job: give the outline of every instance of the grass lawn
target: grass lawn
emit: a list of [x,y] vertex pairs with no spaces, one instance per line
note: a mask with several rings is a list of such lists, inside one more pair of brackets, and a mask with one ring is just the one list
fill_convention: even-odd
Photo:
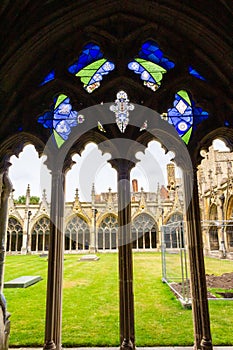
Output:
[[[63,346],[119,346],[119,307],[118,284],[118,267],[117,254],[101,254],[99,261],[91,261],[79,262],[80,255],[65,255],[64,267],[63,310],[63,321],[62,338]],[[193,333],[192,314],[191,310],[183,309],[166,284],[161,283],[161,253],[134,253],[134,260],[135,327],[136,339],[137,346],[146,346],[193,345]],[[42,346],[44,339],[45,305],[46,291],[47,259],[31,255],[26,256],[6,256],[5,282],[23,275],[39,275],[44,279],[36,284],[24,289],[19,288],[15,289],[7,288],[4,291],[8,306],[8,310],[11,314],[11,325],[10,346]],[[233,334],[232,330],[233,314],[233,301],[209,301],[212,335],[214,345],[233,345]],[[233,263],[225,260],[206,259],[206,273],[220,274],[233,271]],[[174,266],[178,257],[174,255]]]

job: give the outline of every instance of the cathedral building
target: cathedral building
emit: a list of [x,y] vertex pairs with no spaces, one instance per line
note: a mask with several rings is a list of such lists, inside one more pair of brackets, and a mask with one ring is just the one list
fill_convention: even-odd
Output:
[[[76,189],[74,201],[65,203],[64,219],[65,223],[64,236],[64,248],[66,253],[100,252],[107,251],[116,251],[118,243],[118,202],[117,193],[113,193],[110,187],[107,193],[96,194],[94,184],[91,190],[91,202],[81,202],[79,199],[78,189]],[[131,213],[132,227],[131,232],[134,251],[156,250],[160,250],[161,244],[161,225],[183,218],[183,201],[181,183],[181,179],[175,178],[175,165],[171,163],[167,165],[167,187],[159,185],[155,192],[145,192],[142,188],[138,190],[138,180],[132,179],[131,204]],[[36,253],[43,254],[48,251],[49,243],[50,221],[50,204],[44,191],[41,199],[38,204],[34,204],[30,203],[30,186],[28,185],[25,204],[16,204],[13,197],[14,192],[12,192],[9,201],[9,216],[7,234],[7,243],[6,248],[8,254],[15,254]]]
[[232,167],[233,163],[233,153],[229,151],[221,151],[214,149],[212,144],[207,152],[202,151],[202,156],[203,158],[199,166],[198,171],[199,193],[201,213],[203,238],[205,253],[213,256],[233,258],[233,247],[233,171]]
[[[166,151],[174,152],[173,162],[182,170],[186,229],[188,244],[192,303],[194,350],[213,350],[203,249],[208,252],[221,251],[224,258],[232,248],[232,197],[231,158],[224,162],[221,153],[212,152],[217,162],[208,168],[202,165],[201,151],[209,148],[215,139],[223,139],[232,152],[233,126],[233,2],[224,0],[149,0],[141,1],[83,0],[79,1],[37,0],[3,0],[0,9],[1,46],[0,67],[1,84],[0,89],[1,117],[0,138],[0,296],[3,290],[5,251],[24,252],[48,252],[48,264],[44,342],[44,350],[60,350],[62,346],[62,309],[63,251],[114,250],[118,234],[119,286],[119,344],[121,350],[136,349],[134,306],[132,249],[158,249],[160,244],[159,222],[167,224],[177,209],[181,214],[177,184],[171,180],[167,187],[153,194],[131,190],[129,185],[130,173],[138,161],[136,154],[147,149],[150,141],[158,141]],[[108,161],[117,173],[117,195],[109,191],[98,198],[94,188],[91,203],[80,203],[77,192],[73,203],[65,203],[64,195],[66,175],[73,163],[72,156],[82,153],[89,142],[95,143],[103,154],[112,155]],[[24,205],[14,204],[11,195],[12,188],[9,176],[10,159],[13,155],[18,156],[27,144],[32,144],[40,156],[46,155],[46,164],[51,174],[51,202],[47,202],[45,192],[37,205],[30,204],[30,190],[27,191],[27,200]],[[6,306],[3,301],[0,306],[0,350],[5,350],[9,321],[6,316]],[[157,166],[151,165],[155,175]],[[51,219],[50,231],[46,228]]]

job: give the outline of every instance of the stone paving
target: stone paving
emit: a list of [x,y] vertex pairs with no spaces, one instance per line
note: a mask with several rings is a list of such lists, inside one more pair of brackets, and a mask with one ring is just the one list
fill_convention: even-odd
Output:
[[[192,346],[188,347],[180,346],[170,346],[166,347],[136,347],[137,350],[193,350],[193,348]],[[77,348],[63,348],[63,350],[119,350],[119,347],[97,347],[99,348],[91,347],[81,347]],[[213,346],[213,349],[216,350],[233,350],[233,346]],[[10,350],[42,350],[42,348],[33,348],[20,347],[20,348],[15,349],[13,348],[8,349]]]

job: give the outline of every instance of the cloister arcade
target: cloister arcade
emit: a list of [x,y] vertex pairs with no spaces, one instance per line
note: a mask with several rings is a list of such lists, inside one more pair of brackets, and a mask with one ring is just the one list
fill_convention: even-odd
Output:
[[[208,306],[197,179],[197,168],[201,161],[200,151],[209,147],[215,138],[222,138],[232,151],[233,125],[233,54],[233,4],[229,1],[174,1],[170,0],[137,2],[133,1],[35,1],[5,0],[0,9],[1,50],[0,67],[1,84],[0,93],[2,122],[0,126],[1,202],[0,214],[1,254],[0,262],[1,292],[4,279],[4,261],[8,216],[8,200],[11,190],[8,174],[11,155],[18,155],[27,144],[33,144],[39,155],[46,154],[46,162],[52,177],[47,297],[44,348],[48,350],[60,350],[62,342],[62,312],[61,308],[62,292],[64,209],[65,175],[72,166],[72,155],[80,153],[89,142],[95,142],[101,151],[112,155],[108,162],[117,170],[118,196],[118,253],[119,257],[120,329],[119,342],[121,349],[134,349],[136,344],[134,310],[131,228],[130,172],[137,162],[136,153],[140,151],[144,152],[151,140],[158,140],[164,148],[174,153],[174,161],[183,171],[187,232],[189,252],[194,332],[194,349],[213,349]],[[47,220],[42,220],[34,230],[32,242],[34,249],[41,247],[41,235],[47,238]],[[9,240],[9,250],[20,245],[20,228],[12,217],[10,238],[14,237],[14,229],[18,230],[18,239]],[[101,225],[98,231],[99,240],[106,246],[110,246],[109,232]],[[150,225],[149,235],[141,228],[147,238],[140,245],[155,244],[154,226]],[[84,222],[81,245],[85,245],[87,230]],[[70,235],[73,229],[71,224],[66,243],[70,248]]]

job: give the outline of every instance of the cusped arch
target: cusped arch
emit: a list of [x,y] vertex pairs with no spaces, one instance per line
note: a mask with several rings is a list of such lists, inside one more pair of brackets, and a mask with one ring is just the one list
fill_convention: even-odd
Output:
[[49,246],[50,226],[50,218],[46,215],[42,214],[34,220],[30,235],[30,240],[29,245],[32,252],[42,252],[47,251],[49,250]]
[[7,234],[7,238],[6,251],[9,252],[18,252],[20,253],[22,248],[23,242],[23,225],[21,221],[15,216],[10,215],[8,221]]
[[105,213],[98,218],[97,227],[97,232],[96,243],[99,251],[100,250],[114,250],[117,248],[118,244],[118,218],[116,214],[112,212],[107,212],[109,213]]
[[132,222],[131,229],[132,241],[133,249],[139,250],[152,249],[158,248],[157,247],[158,239],[158,226],[153,216],[145,211],[134,216]]
[[185,246],[185,236],[183,224],[183,213],[179,211],[173,211],[165,218],[162,233],[162,242],[165,247],[169,249],[173,249],[182,248]]
[[87,217],[80,213],[79,215],[75,214],[71,216],[66,220],[65,231],[65,250],[68,251],[72,251],[76,252],[86,250],[88,250],[90,245],[90,223]]
[[11,164],[9,163],[10,157],[14,155],[18,157],[21,152],[23,151],[24,147],[30,144],[32,144],[35,148],[40,158],[40,156],[42,156],[45,145],[41,139],[41,135],[34,135],[27,132],[18,132],[13,135],[5,140],[1,145],[0,152],[0,160],[1,158],[0,167],[6,168],[5,167],[7,162],[9,167]]

